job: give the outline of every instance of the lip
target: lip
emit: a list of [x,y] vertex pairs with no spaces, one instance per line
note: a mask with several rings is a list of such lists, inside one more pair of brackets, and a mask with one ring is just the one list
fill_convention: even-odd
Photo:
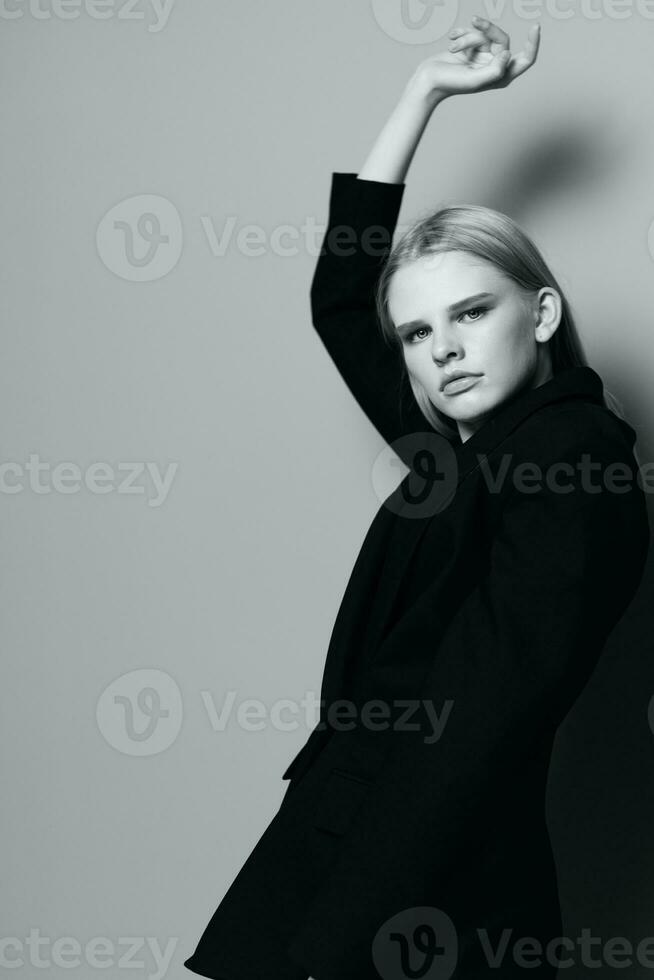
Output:
[[455,394],[461,391],[467,390],[478,381],[481,375],[469,373],[456,372],[452,378],[444,382],[440,390],[445,394]]

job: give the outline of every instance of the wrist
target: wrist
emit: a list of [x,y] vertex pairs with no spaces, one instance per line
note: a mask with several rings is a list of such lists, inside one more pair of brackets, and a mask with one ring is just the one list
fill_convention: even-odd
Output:
[[430,113],[434,108],[448,97],[448,94],[430,85],[428,81],[421,77],[420,71],[417,71],[409,80],[404,89],[401,97],[401,101],[409,103]]

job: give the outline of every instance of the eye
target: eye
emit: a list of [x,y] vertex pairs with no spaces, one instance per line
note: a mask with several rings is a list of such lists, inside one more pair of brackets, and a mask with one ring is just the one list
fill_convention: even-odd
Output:
[[[465,311],[460,315],[464,316],[470,313],[480,313],[483,315],[486,311],[487,308],[483,307],[473,307]],[[474,317],[472,322],[476,322],[480,317]]]
[[[409,343],[413,343],[416,335],[423,331],[428,331],[431,329],[428,327],[421,327],[412,331],[407,335],[407,339]],[[423,337],[417,339],[425,339]]]
[[[425,338],[424,336],[418,337],[421,332],[427,332],[427,335],[432,329],[426,325],[415,329],[406,335],[406,340],[410,345]],[[474,313],[481,314],[473,318],[471,322],[477,322],[487,311],[487,307],[480,306],[478,307],[472,307],[460,314],[459,319],[464,316]]]

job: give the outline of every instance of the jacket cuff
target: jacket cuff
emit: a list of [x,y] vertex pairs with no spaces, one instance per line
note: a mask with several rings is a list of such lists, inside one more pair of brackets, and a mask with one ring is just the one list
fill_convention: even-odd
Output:
[[405,183],[388,183],[358,178],[357,173],[332,172],[329,211],[331,223],[352,226],[358,231],[369,226],[382,226],[389,229],[395,228],[405,188]]

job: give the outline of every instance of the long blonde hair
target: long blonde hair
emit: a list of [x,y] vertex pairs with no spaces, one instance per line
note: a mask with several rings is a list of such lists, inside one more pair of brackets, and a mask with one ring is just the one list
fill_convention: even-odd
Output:
[[[568,300],[536,245],[511,218],[501,212],[484,206],[469,205],[445,207],[429,214],[415,222],[392,247],[377,283],[375,301],[382,333],[389,345],[401,348],[401,343],[388,309],[388,295],[391,278],[400,267],[423,256],[453,250],[463,251],[489,262],[526,292],[534,293],[544,286],[554,287],[561,297],[562,311],[560,323],[549,342],[553,374],[568,367],[589,366]],[[409,375],[409,381],[420,410],[436,431],[451,439],[457,436],[456,424],[433,405],[422,385]],[[622,405],[614,395],[604,387],[604,406],[626,422]]]

